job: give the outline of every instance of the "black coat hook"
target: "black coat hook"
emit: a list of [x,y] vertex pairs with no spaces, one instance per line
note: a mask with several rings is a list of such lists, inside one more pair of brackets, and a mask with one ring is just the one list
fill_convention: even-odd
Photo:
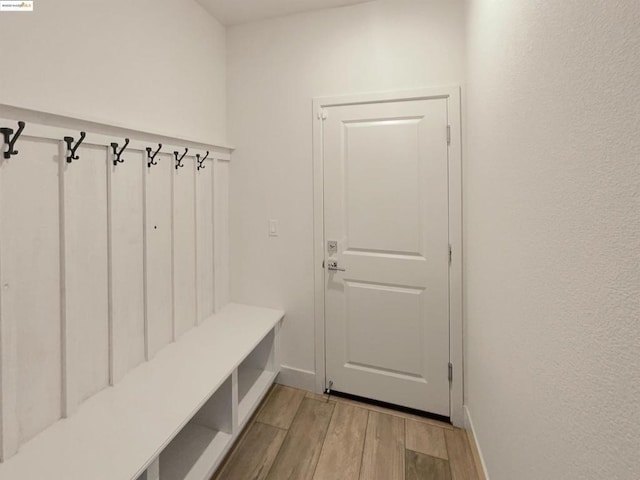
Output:
[[78,160],[79,156],[76,155],[76,151],[83,142],[86,136],[86,132],[80,132],[80,137],[78,141],[75,146],[73,146],[74,138],[72,137],[64,137],[64,141],[66,142],[67,146],[67,157],[66,159],[67,163],[72,163],[73,160]]
[[174,150],[174,154],[176,162],[176,167],[175,165],[176,170],[183,167],[182,161],[187,154],[188,152],[188,148],[185,148],[185,151],[180,158],[178,158],[179,152],[175,151]]
[[113,150],[114,158],[113,163],[115,167],[118,163],[123,163],[125,159],[121,159],[121,156],[126,149],[129,143],[129,139],[125,137],[125,143],[122,148],[118,152],[118,143],[111,143],[111,147]]
[[157,149],[153,155],[151,154],[152,150],[152,148],[148,147],[146,148],[147,156],[148,163],[147,164],[149,169],[151,166],[159,164],[154,160],[162,148],[162,144],[158,144],[158,148]]
[[208,158],[209,154],[209,151],[207,151],[205,156],[201,159],[200,156],[200,154],[196,154],[197,168],[198,171],[202,169],[205,169],[204,161]]
[[4,143],[8,146],[7,151],[4,152],[4,159],[10,159],[12,155],[17,155],[19,152],[15,150],[15,146],[16,142],[22,133],[25,127],[25,122],[19,120],[18,125],[18,130],[11,140],[11,136],[14,132],[13,129],[7,128],[0,128],[0,132],[4,138]]

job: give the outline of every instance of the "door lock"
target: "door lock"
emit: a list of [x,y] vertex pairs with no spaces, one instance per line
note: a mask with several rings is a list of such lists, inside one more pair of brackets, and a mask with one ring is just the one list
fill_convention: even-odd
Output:
[[346,270],[338,267],[338,262],[335,260],[329,260],[327,264],[327,267],[329,271],[338,271],[345,272]]

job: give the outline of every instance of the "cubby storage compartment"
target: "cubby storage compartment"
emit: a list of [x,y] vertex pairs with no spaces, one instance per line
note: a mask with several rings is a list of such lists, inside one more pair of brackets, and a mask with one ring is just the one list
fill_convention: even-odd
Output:
[[233,437],[232,380],[230,376],[185,426],[160,455],[160,480],[209,480],[231,443]]
[[23,446],[17,454],[0,464],[0,480],[28,480],[44,478],[77,480],[209,480],[235,440],[239,437],[246,421],[267,392],[279,369],[275,348],[280,324],[284,316],[282,311],[235,304],[229,304],[156,354],[153,359],[136,367],[116,385],[102,391],[84,402],[77,412],[38,435]]
[[275,332],[273,329],[245,359],[238,367],[238,422],[241,429],[243,427],[273,382],[277,373],[274,358],[274,352]]

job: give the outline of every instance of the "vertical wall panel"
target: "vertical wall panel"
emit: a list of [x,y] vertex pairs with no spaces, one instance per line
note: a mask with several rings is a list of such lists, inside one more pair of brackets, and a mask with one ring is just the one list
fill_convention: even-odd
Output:
[[135,151],[128,151],[123,154],[124,162],[114,166],[111,160],[108,167],[110,182],[110,228],[111,294],[112,381],[116,383],[130,370],[145,360],[144,292],[143,251],[143,168],[147,168],[143,161],[143,153]]
[[229,236],[229,184],[230,162],[222,160],[215,160],[214,187],[214,229],[215,273],[215,307],[217,311],[230,302],[229,270],[230,243]]
[[[5,192],[4,185],[5,172],[7,163],[0,154],[0,461],[4,461],[16,453],[19,445],[19,429],[17,411],[17,364],[18,360],[17,345],[17,320],[15,316],[11,317],[6,314],[4,306],[10,285],[5,279],[3,264],[3,259],[7,241],[4,234],[5,224],[3,211],[12,208],[10,204],[4,200],[8,198]],[[1,152],[7,147],[3,143]]]
[[172,156],[159,154],[156,158],[158,164],[146,169],[145,185],[146,273],[146,306],[147,328],[147,346],[149,359],[164,346],[171,342],[173,338],[173,331],[172,232]]
[[193,157],[186,157],[183,161],[184,168],[174,169],[174,241],[173,245],[174,269],[174,318],[175,338],[177,338],[195,325],[196,321],[196,300],[195,209],[195,163]]
[[79,159],[70,164],[62,157],[63,215],[65,310],[64,326],[65,355],[66,414],[72,413],[78,403],[106,387],[109,381],[108,241],[107,222],[107,155],[103,147],[84,147],[78,150]]
[[214,278],[213,199],[213,179],[214,161],[206,160],[203,168],[196,173],[196,204],[197,222],[196,226],[197,236],[197,278],[198,322],[202,321],[214,313]]
[[[3,385],[3,398],[5,388],[13,388],[15,396],[14,431],[9,433],[12,437],[4,440],[23,443],[56,421],[61,416],[61,360],[59,202],[58,177],[58,142],[36,140],[23,136],[17,146],[20,153],[9,160],[0,159],[0,196],[1,212],[0,225],[2,309],[1,314],[2,332],[13,332],[13,344],[7,352],[2,352],[3,358],[14,365],[15,385]],[[2,415],[12,416],[11,412],[5,410]],[[2,447],[12,449],[8,443]],[[13,358],[5,358],[13,353]]]

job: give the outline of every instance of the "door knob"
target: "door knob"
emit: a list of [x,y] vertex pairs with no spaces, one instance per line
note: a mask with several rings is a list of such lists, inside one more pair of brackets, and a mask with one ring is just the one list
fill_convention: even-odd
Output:
[[328,270],[331,271],[339,271],[344,272],[347,270],[338,267],[338,262],[335,260],[329,260],[327,264]]

